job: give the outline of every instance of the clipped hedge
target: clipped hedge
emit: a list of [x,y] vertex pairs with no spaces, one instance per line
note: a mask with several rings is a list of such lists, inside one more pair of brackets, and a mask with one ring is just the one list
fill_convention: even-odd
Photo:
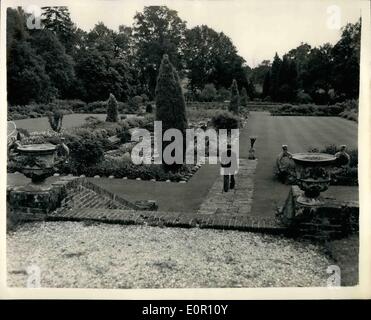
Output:
[[[351,149],[346,151],[350,157],[350,161],[348,166],[344,167],[339,171],[333,175],[331,183],[333,185],[343,185],[354,186],[358,185],[358,149]],[[338,146],[334,144],[331,144],[322,149],[314,147],[309,148],[308,152],[317,152],[326,153],[334,155],[340,150]]]

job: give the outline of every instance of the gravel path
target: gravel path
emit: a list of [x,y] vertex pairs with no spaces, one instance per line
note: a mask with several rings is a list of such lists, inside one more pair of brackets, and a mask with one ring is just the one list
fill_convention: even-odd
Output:
[[235,287],[325,286],[327,277],[326,268],[333,263],[322,252],[320,247],[311,244],[278,237],[244,232],[201,229],[162,228],[143,226],[129,226],[102,224],[88,224],[73,222],[36,222],[23,225],[7,236],[8,286],[24,287],[27,281],[27,266],[38,265],[41,271],[41,287],[112,288],[160,288]]

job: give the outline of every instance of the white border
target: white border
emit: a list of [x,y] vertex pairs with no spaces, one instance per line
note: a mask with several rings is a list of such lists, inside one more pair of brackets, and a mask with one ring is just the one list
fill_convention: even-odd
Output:
[[[318,299],[371,298],[371,218],[370,214],[371,174],[370,167],[371,161],[370,152],[371,134],[370,127],[371,123],[370,104],[371,99],[370,92],[371,83],[370,74],[371,64],[370,2],[366,0],[360,0],[362,5],[362,25],[360,91],[359,132],[360,203],[360,257],[359,261],[360,273],[359,277],[360,283],[357,287],[341,288],[265,288],[211,289],[122,289],[118,290],[104,289],[18,289],[6,287],[6,204],[5,200],[6,194],[6,121],[7,117],[6,108],[7,104],[6,97],[6,6],[12,6],[29,4],[56,5],[68,5],[72,1],[18,1],[2,0],[1,5],[1,65],[0,69],[1,101],[0,123],[1,147],[0,165],[1,171],[0,182],[3,201],[0,202],[0,298],[11,299],[121,299],[256,299]],[[147,5],[155,3],[159,3],[171,5],[172,1],[141,1]],[[92,0],[87,3],[93,5],[100,1]],[[189,1],[190,5],[197,1]],[[354,2],[357,0],[348,0]]]

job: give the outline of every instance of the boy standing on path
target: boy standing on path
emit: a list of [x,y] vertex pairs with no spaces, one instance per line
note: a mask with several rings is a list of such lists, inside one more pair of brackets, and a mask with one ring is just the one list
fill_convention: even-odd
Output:
[[234,176],[237,172],[238,166],[238,160],[235,152],[232,151],[232,147],[229,143],[227,146],[227,150],[221,153],[220,157],[221,165],[221,175],[223,175],[223,188],[224,192],[228,192],[230,187],[230,189],[234,189],[235,185],[235,180]]

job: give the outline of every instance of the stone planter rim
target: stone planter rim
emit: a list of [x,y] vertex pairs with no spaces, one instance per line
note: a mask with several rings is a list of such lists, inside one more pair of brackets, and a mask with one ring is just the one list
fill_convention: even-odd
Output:
[[31,144],[19,146],[19,147],[16,149],[22,153],[48,153],[53,152],[55,151],[57,146],[49,143],[45,143],[47,144]]
[[306,166],[330,166],[334,164],[337,158],[333,155],[325,153],[296,153],[292,155],[292,159],[293,159],[295,163]]

